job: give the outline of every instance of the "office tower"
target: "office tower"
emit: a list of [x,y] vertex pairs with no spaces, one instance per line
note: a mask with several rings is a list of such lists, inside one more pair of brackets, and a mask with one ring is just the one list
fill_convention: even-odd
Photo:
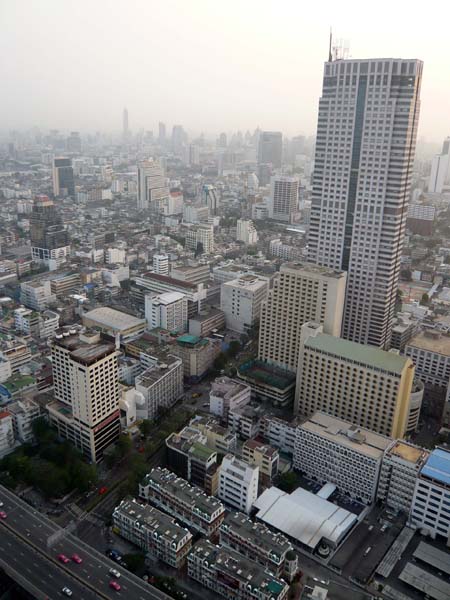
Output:
[[33,261],[45,264],[53,271],[62,264],[70,254],[70,244],[69,235],[63,224],[61,219],[56,211],[54,203],[46,196],[40,196],[35,199],[30,220],[31,255]]
[[219,197],[219,193],[216,187],[209,184],[205,184],[202,189],[202,204],[208,207],[211,215],[217,215],[218,209],[220,204]]
[[222,148],[226,148],[227,146],[227,137],[226,133],[222,132],[219,136],[217,143],[218,146]]
[[257,243],[258,239],[258,235],[255,227],[253,221],[249,220],[242,219],[238,219],[237,224],[236,239],[243,242],[247,245],[253,245]]
[[414,157],[420,102],[419,97],[422,73],[422,62],[415,60],[385,59],[329,61],[325,65],[322,96],[319,102],[319,109],[309,239],[309,258],[313,262],[348,272],[347,289],[342,334],[347,340],[389,348],[396,296]]
[[78,333],[71,329],[66,329],[56,334],[52,347],[52,363],[55,401],[47,405],[50,423],[55,426],[61,438],[70,440],[90,461],[97,462],[102,459],[104,450],[118,439],[120,430],[118,363],[118,352],[114,345],[101,339],[101,335],[97,332]]
[[414,365],[410,359],[378,348],[360,344],[323,333],[322,327],[310,321],[302,326],[300,343],[296,393],[294,412],[306,416],[321,411],[384,435],[402,439],[407,431],[414,377]]
[[145,296],[145,316],[149,329],[160,328],[170,332],[175,332],[182,333],[186,331],[188,319],[187,310],[187,305],[188,301],[186,295],[178,292],[169,292],[157,295],[155,294],[149,294]]
[[270,164],[275,168],[280,168],[282,164],[282,132],[272,132],[264,131],[260,133],[258,147],[258,163],[263,164]]
[[53,192],[55,197],[64,196],[74,196],[75,192],[74,177],[72,165],[70,158],[55,158],[53,162]]
[[442,193],[445,184],[449,183],[450,175],[450,137],[447,137],[443,144],[442,152],[432,158],[431,170],[428,187],[428,191],[431,193]]
[[124,108],[123,113],[123,137],[126,138],[128,137],[129,131],[129,123],[128,112],[127,108]]
[[252,466],[230,454],[223,458],[220,469],[219,476],[219,485],[218,498],[228,505],[233,508],[249,514],[258,494],[259,468],[256,466]]
[[298,195],[299,181],[297,177],[277,176],[272,176],[270,182],[271,187],[270,191],[269,208],[269,218],[280,221],[291,223],[298,206]]
[[169,257],[164,254],[157,254],[153,256],[153,269],[155,273],[168,276],[169,274]]
[[166,200],[169,196],[169,189],[166,184],[166,180],[164,176],[164,172],[160,164],[152,160],[147,160],[138,164],[138,179],[137,202],[137,208],[140,210],[151,210],[159,213],[162,202]]
[[287,263],[282,265],[266,300],[262,305],[261,310],[259,344],[259,359],[292,372],[297,372],[301,327],[307,321],[314,320],[323,324],[325,332],[331,335],[339,335],[341,327],[345,293],[346,273],[307,263]]
[[186,232],[186,247],[195,250],[196,254],[212,254],[214,251],[214,233],[213,226],[200,224],[190,227]]
[[166,140],[166,127],[165,123],[161,122],[159,122],[158,129],[158,140],[160,144],[165,144]]
[[174,125],[172,131],[172,149],[175,155],[182,156],[183,152],[183,148],[187,140],[187,137],[182,126],[180,125]]
[[74,131],[70,133],[70,135],[67,139],[66,147],[68,152],[79,153],[81,153],[81,141],[79,132]]
[[261,308],[262,304],[267,296],[269,285],[269,281],[250,274],[246,274],[237,279],[223,283],[221,287],[220,297],[221,301],[220,308],[224,312],[227,328],[235,332],[244,333],[249,331],[260,320]]

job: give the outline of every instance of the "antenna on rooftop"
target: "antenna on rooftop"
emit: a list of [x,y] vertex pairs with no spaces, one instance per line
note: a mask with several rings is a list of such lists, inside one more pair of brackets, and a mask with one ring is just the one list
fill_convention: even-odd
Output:
[[329,54],[328,61],[331,62],[332,62],[333,58],[332,53],[332,29],[330,26],[329,43]]

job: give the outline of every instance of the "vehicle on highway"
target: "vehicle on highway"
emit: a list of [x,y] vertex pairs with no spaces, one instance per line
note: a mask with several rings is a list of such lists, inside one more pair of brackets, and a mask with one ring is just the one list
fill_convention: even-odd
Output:
[[113,580],[112,579],[109,583],[109,586],[115,590],[118,591],[120,591],[121,587],[119,583],[117,581]]
[[70,562],[70,560],[67,556],[63,554],[59,554],[58,556],[58,560],[64,564],[66,564]]
[[369,546],[365,551],[364,554],[364,556],[367,556],[370,552],[372,549],[373,548]]
[[72,590],[66,586],[61,589],[62,593],[69,597],[71,597],[73,594]]
[[113,568],[111,568],[108,573],[116,578],[120,578],[121,575],[119,571]]
[[77,554],[73,554],[71,558],[75,563],[80,564],[83,562],[81,557]]
[[4,504],[1,500],[0,502],[0,506],[1,508]]
[[6,519],[7,517],[7,513],[3,511],[0,511],[0,518],[2,519]]
[[202,406],[204,408],[209,408],[210,404],[208,401],[207,403],[203,403]]
[[98,494],[101,495],[105,494],[108,490],[109,489],[105,486],[103,486],[98,490]]
[[109,549],[107,550],[106,551],[106,555],[110,558],[117,562],[123,559],[121,555],[117,550],[113,549]]
[[196,399],[196,398],[200,398],[202,395],[202,393],[196,392],[194,392],[191,396],[191,398]]

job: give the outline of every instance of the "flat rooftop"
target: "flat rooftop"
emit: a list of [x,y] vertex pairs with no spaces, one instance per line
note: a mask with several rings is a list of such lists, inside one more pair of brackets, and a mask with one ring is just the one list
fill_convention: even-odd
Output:
[[375,368],[387,372],[401,375],[405,367],[411,364],[411,360],[395,353],[385,351],[372,346],[368,346],[339,338],[327,334],[319,333],[317,336],[308,338],[305,343],[305,347],[317,351],[370,368]]
[[257,384],[270,386],[282,390],[294,386],[296,378],[295,373],[291,373],[282,369],[259,360],[252,360],[243,364],[238,367],[239,373],[241,377],[255,381]]
[[247,540],[256,545],[268,554],[273,552],[280,558],[293,547],[291,544],[282,534],[273,532],[262,523],[252,521],[248,516],[240,512],[228,513],[220,529],[225,533],[233,533],[238,537]]
[[421,471],[421,474],[427,477],[435,480],[445,485],[450,485],[450,452],[439,448],[433,450]]
[[141,326],[146,326],[146,320],[138,318],[108,307],[101,307],[92,310],[86,313],[85,312],[81,319],[88,319],[96,322],[100,325],[118,331],[125,331],[131,328]]
[[427,596],[436,600],[448,600],[450,597],[450,584],[412,563],[408,562],[400,574],[399,579],[426,594]]
[[190,290],[197,290],[197,285],[192,283],[177,279],[167,276],[151,272],[146,272],[141,276],[145,279],[152,280],[174,286],[175,287],[179,287],[184,288]]
[[450,356],[450,336],[443,334],[434,334],[430,332],[422,331],[409,340],[406,347],[410,346],[436,353],[446,356]]
[[316,434],[335,443],[375,459],[381,459],[385,450],[389,447],[392,442],[391,438],[387,437],[357,426],[347,421],[332,416],[322,412],[317,412],[300,425],[300,429],[306,431]]
[[280,273],[292,271],[305,271],[314,274],[322,275],[338,279],[346,276],[344,271],[337,270],[327,267],[307,262],[294,261],[282,264],[280,268]]
[[136,383],[146,388],[150,387],[168,373],[172,368],[181,363],[181,359],[179,357],[166,353],[167,354],[155,356],[158,360],[158,362],[148,368],[142,373],[136,377]]
[[399,440],[389,449],[388,453],[392,455],[397,456],[411,463],[418,464],[424,460],[428,456],[429,452],[421,448],[417,447],[404,441]]

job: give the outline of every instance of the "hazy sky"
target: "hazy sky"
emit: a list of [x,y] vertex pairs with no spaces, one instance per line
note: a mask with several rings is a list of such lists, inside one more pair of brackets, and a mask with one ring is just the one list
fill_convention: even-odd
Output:
[[260,128],[282,130],[286,135],[315,133],[323,63],[327,56],[329,25],[337,37],[349,40],[351,58],[381,57],[419,58],[425,61],[420,128],[420,135],[439,141],[450,133],[450,6],[448,1],[385,0],[340,2],[288,0],[0,0],[0,130],[33,126],[80,130],[120,130],[123,106],[128,106],[131,129],[156,129],[159,120],[166,121],[169,130],[174,123],[181,123],[190,132],[214,132]]

